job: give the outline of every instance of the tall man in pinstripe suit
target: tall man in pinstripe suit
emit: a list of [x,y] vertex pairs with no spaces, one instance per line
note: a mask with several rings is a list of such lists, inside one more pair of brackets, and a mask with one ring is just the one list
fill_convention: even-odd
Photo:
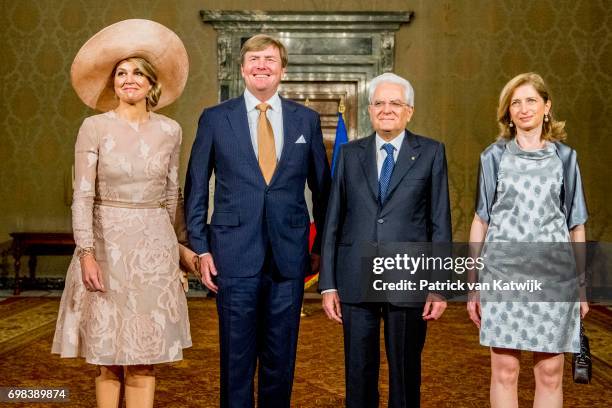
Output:
[[[221,358],[221,407],[254,407],[254,373],[258,362],[258,407],[289,408],[295,361],[304,276],[308,268],[318,271],[320,240],[316,238],[312,255],[308,255],[309,217],[304,195],[306,181],[312,193],[315,223],[318,231],[322,231],[330,183],[330,172],[323,143],[319,117],[316,112],[279,96],[278,88],[287,64],[287,53],[282,43],[268,35],[257,35],[246,41],[241,51],[241,71],[246,87],[244,95],[204,110],[200,118],[196,139],[192,148],[186,183],[186,212],[190,242],[194,250],[201,255],[202,282],[217,295]],[[215,173],[214,211],[210,224],[206,223],[209,200],[208,183],[213,169]]]

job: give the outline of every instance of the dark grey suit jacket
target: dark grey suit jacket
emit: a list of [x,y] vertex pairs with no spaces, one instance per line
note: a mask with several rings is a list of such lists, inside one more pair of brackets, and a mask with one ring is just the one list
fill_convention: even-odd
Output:
[[362,302],[363,282],[360,278],[363,244],[367,242],[379,243],[402,242],[451,242],[452,238],[446,161],[444,145],[437,141],[407,132],[397,158],[390,182],[387,199],[381,208],[378,201],[378,175],[377,171],[375,134],[343,145],[335,169],[327,212],[322,245],[322,257],[319,290],[338,289],[341,302],[354,303]]

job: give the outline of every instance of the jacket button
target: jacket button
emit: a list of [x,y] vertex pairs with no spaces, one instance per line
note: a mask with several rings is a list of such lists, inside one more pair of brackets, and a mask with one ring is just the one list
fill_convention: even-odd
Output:
[[383,224],[385,222],[383,218],[380,218],[376,221],[380,224]]

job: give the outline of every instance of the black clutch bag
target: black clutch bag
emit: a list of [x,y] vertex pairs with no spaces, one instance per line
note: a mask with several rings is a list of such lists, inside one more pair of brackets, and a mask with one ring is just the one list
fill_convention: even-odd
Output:
[[580,327],[580,352],[573,354],[572,365],[573,379],[575,383],[586,384],[590,383],[592,376],[592,365],[591,356],[588,337],[584,334],[584,327],[581,320]]

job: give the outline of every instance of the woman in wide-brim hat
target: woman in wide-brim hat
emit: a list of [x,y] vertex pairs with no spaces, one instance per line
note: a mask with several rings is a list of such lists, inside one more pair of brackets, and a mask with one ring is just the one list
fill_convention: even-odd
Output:
[[179,200],[179,181],[178,177],[181,128],[176,122],[152,111],[174,102],[184,90],[188,71],[188,58],[184,45],[174,32],[153,21],[135,19],[118,22],[97,33],[79,51],[72,65],[71,76],[73,87],[86,105],[103,113],[85,119],[79,131],[75,147],[75,175],[72,211],[74,237],[77,247],[67,274],[59,312],[52,352],[65,357],[82,357],[99,368],[95,382],[98,407],[118,407],[123,386],[127,407],[152,407],[155,385],[153,364],[182,360],[182,349],[191,346],[186,298],[181,281],[177,238],[173,226],[177,220],[177,204]]

